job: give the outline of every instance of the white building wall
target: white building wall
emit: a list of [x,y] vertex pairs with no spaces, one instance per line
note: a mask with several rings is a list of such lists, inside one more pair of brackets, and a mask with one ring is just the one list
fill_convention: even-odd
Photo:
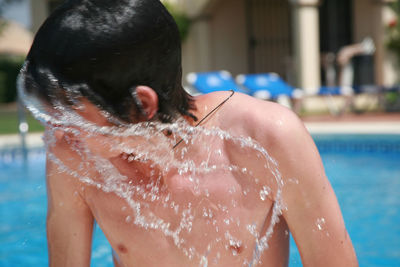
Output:
[[182,47],[183,61],[183,71],[184,77],[189,72],[201,72],[210,70],[212,65],[211,46],[212,43],[210,31],[210,20],[206,17],[203,18],[196,21],[191,27],[190,32]]
[[221,0],[212,13],[211,28],[212,41],[211,50],[212,64],[210,67],[216,70],[227,70],[236,75],[242,73],[247,73],[248,69],[248,51],[247,44],[248,42],[246,28],[245,5],[244,1],[240,0]]

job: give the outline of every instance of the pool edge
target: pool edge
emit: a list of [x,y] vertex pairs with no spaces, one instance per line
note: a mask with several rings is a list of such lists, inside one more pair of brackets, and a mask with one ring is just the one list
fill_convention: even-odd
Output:
[[364,135],[373,134],[379,134],[383,135],[388,134],[400,135],[400,122],[306,122],[305,125],[310,134],[366,134]]

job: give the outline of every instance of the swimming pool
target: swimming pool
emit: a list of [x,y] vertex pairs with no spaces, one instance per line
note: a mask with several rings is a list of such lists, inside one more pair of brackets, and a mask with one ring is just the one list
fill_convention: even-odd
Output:
[[[321,154],[327,174],[336,192],[349,233],[353,241],[361,267],[400,266],[400,135],[321,135],[314,137]],[[44,152],[41,148],[30,152],[28,156],[28,161],[24,163],[20,154],[12,150],[0,152],[0,266],[4,267],[25,266],[48,266],[45,228],[46,206],[46,193],[44,175]],[[92,259],[92,266],[107,267],[112,266],[111,250],[100,230],[96,228]],[[290,258],[290,266],[301,266],[299,255],[292,242]]]

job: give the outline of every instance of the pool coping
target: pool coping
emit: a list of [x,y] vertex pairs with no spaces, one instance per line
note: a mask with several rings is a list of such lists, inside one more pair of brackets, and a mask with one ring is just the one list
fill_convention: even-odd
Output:
[[396,122],[390,121],[392,122],[306,122],[305,125],[308,130],[311,134],[365,134],[363,135],[372,134],[380,134],[384,135],[387,134],[396,135],[400,135],[400,121]]
[[[17,134],[13,134],[9,135],[0,135],[0,149],[15,148],[20,147],[22,142],[20,136]],[[31,133],[26,135],[26,143],[28,148],[34,148],[43,147],[44,145],[42,138],[43,134],[44,133]]]
[[[398,122],[390,121],[392,122],[306,122],[304,123],[307,129],[312,135],[317,134],[361,134],[365,135],[370,134],[389,134],[400,135],[400,121]],[[20,136],[16,134],[11,135],[0,135],[0,149],[8,148],[19,147],[21,143]],[[32,148],[43,147],[43,142],[42,137],[43,133],[32,133],[27,135],[26,142],[28,148]]]

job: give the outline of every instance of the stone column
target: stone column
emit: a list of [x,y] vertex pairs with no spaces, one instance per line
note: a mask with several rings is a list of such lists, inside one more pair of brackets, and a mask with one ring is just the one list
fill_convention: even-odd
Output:
[[39,28],[48,16],[48,0],[31,0],[30,4],[31,6],[32,27],[32,31],[35,33],[37,32]]
[[296,76],[297,76],[297,87],[304,89],[306,94],[311,94],[316,93],[321,83],[320,76],[320,48],[319,25],[319,12],[318,8],[319,4],[319,0],[289,0],[292,6],[293,36],[294,59]]
[[[396,67],[397,63],[396,56],[393,51],[389,50],[388,48],[384,49],[383,62],[382,73],[383,71],[383,78],[382,76],[384,86],[391,86],[395,85],[398,79],[398,73],[400,73],[400,66]],[[383,9],[382,16],[383,24],[382,29],[386,25],[388,25],[393,22],[400,19],[397,15],[394,10],[387,6],[384,6]]]
[[210,22],[210,18],[205,16],[206,17],[196,19],[191,25],[190,34],[188,39],[185,44],[187,49],[190,49],[191,46],[191,56],[194,64],[191,66],[191,70],[198,72],[212,70],[211,47],[212,42],[211,37]]

